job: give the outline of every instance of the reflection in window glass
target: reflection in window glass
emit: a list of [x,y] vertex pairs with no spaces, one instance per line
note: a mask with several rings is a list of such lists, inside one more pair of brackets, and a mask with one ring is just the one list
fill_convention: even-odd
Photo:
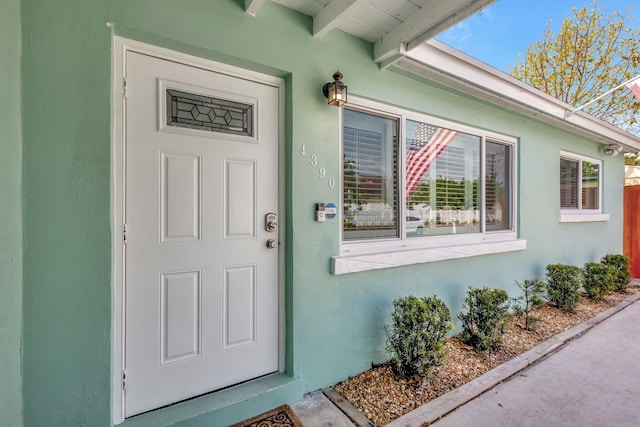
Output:
[[566,159],[560,159],[560,204],[561,208],[578,208],[578,200],[577,196],[578,190],[578,161]]
[[510,185],[511,146],[494,142],[487,141],[486,145],[485,164],[485,211],[486,227],[488,231],[501,230],[507,230],[511,229],[511,203],[510,196],[511,192]]
[[367,239],[399,236],[398,206],[397,151],[398,120],[390,118],[347,109],[343,110],[343,205],[344,209],[343,222],[343,237],[346,240]]
[[599,164],[582,161],[582,209],[599,209]]
[[406,120],[406,170],[405,191],[407,216],[406,221],[406,237],[428,235],[459,234],[480,232],[479,192],[480,176],[480,137],[423,123]]
[[569,154],[567,157],[560,159],[560,206],[564,209],[593,210],[600,210],[600,184],[601,176],[600,172],[601,166],[598,162],[580,158],[571,158]]

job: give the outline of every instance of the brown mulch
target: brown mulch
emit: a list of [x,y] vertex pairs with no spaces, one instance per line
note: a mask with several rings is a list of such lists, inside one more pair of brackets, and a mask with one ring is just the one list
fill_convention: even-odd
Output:
[[336,385],[334,389],[377,426],[382,426],[429,401],[465,384],[501,364],[523,353],[555,335],[581,323],[620,302],[629,295],[640,291],[640,286],[629,286],[627,293],[615,293],[605,296],[602,300],[596,301],[583,297],[579,306],[575,312],[568,313],[549,305],[532,313],[543,320],[535,323],[531,331],[524,330],[524,318],[511,316],[507,322],[507,331],[504,335],[501,347],[494,351],[477,352],[454,337],[447,340],[448,355],[443,365],[434,369],[431,375],[425,377],[417,376],[407,379],[403,379],[393,373],[389,364],[376,367]]

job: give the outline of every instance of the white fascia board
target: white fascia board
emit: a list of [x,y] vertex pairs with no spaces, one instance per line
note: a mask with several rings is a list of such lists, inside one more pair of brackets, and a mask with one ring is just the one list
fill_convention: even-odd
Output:
[[313,20],[313,38],[321,38],[334,28],[337,28],[341,21],[341,19],[348,11],[359,3],[363,2],[363,0],[332,0],[331,2],[316,14]]
[[414,48],[480,10],[496,0],[430,0],[425,3],[420,11],[416,12],[386,35],[374,45],[374,61],[387,66],[404,56],[404,51]]
[[255,17],[264,4],[266,0],[245,0],[245,12],[250,15]]
[[491,103],[526,115],[604,144],[620,144],[628,151],[640,151],[640,139],[620,129],[590,115],[580,111],[566,117],[566,113],[572,111],[574,107],[526,84],[511,76],[436,40],[431,40],[406,53],[406,57],[393,64],[399,68],[419,76]]

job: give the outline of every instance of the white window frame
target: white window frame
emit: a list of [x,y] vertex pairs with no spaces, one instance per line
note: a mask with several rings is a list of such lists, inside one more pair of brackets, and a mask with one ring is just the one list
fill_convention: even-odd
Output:
[[[611,215],[603,213],[603,161],[579,154],[562,150],[560,153],[559,160],[566,160],[578,162],[577,196],[578,204],[578,208],[564,208],[560,206],[559,222],[587,222],[608,221]],[[598,209],[582,209],[582,163],[587,162],[599,165],[598,186],[598,201],[599,205]],[[560,197],[557,197],[558,203],[560,203]],[[558,180],[558,185],[560,184],[560,180]]]
[[[356,97],[350,96],[350,109],[399,119],[398,140],[399,169],[398,186],[398,194],[400,226],[400,237],[353,241],[344,239],[342,217],[340,223],[340,254],[332,258],[332,274],[340,274],[450,259],[520,250],[526,249],[526,240],[518,239],[518,226],[517,203],[518,199],[517,142],[516,138],[449,121],[417,112],[407,110]],[[406,175],[406,164],[405,133],[407,119],[481,137],[480,160],[480,173],[481,181],[479,206],[481,206],[481,215],[480,232],[476,233],[415,237],[406,238],[406,205],[404,196]],[[486,231],[485,196],[485,149],[487,141],[511,146],[510,183],[510,207],[511,229],[505,230]],[[340,216],[344,212],[343,189],[344,171],[341,166],[340,185]],[[340,159],[343,159],[342,113],[340,119]]]

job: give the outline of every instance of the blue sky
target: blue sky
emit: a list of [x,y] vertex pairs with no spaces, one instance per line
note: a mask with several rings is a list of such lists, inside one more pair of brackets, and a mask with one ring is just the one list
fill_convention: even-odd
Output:
[[[477,14],[435,38],[478,59],[502,71],[509,71],[518,59],[518,54],[524,52],[526,48],[542,38],[548,21],[552,21],[552,29],[555,35],[564,18],[574,16],[571,11],[572,7],[580,8],[593,5],[593,0],[498,0]],[[632,6],[631,16],[638,16],[630,22],[635,27],[640,25],[640,2],[636,0],[598,0],[598,6],[604,8],[604,15],[616,11],[625,12]]]

